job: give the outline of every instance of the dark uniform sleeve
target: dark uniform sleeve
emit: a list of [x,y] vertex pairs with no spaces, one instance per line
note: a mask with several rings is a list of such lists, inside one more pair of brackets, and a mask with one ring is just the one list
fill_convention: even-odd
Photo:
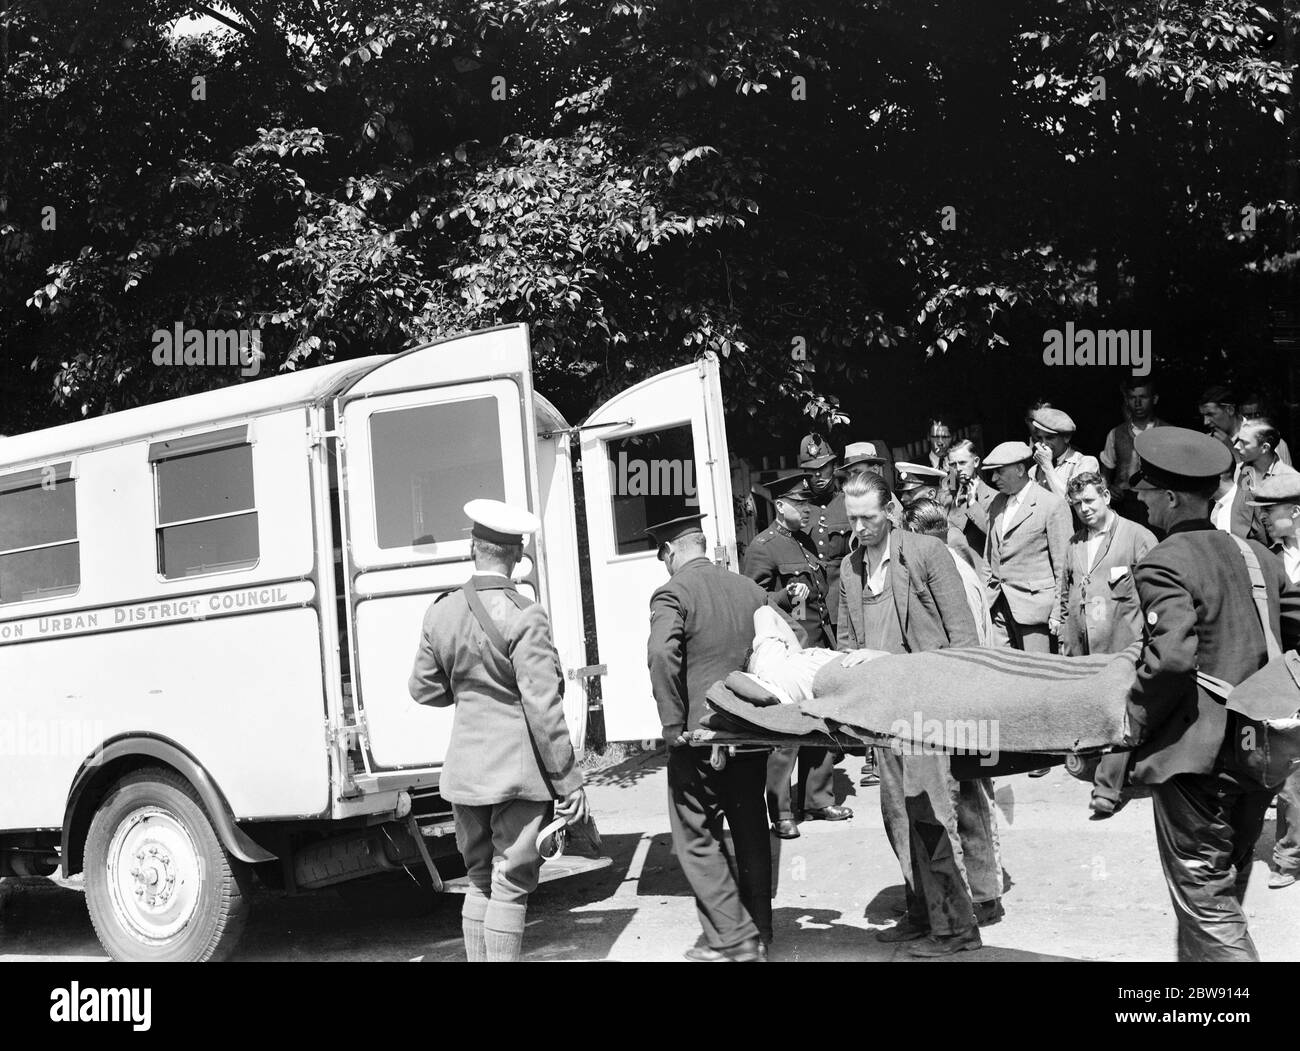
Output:
[[438,707],[449,707],[454,701],[448,677],[438,663],[430,640],[432,631],[433,610],[431,606],[425,617],[411,675],[408,682],[408,691],[416,703]]
[[535,603],[522,609],[521,615],[512,628],[510,657],[520,695],[545,771],[558,795],[565,796],[582,786],[583,778],[576,766],[576,759],[563,711],[564,682],[558,656],[554,648],[549,620],[542,606]]
[[1129,743],[1136,745],[1148,741],[1178,707],[1189,689],[1194,689],[1198,646],[1195,605],[1192,596],[1179,582],[1177,572],[1161,559],[1149,556],[1132,570],[1141,607],[1145,616],[1145,639],[1137,672],[1137,680],[1128,700]]
[[781,582],[777,558],[761,533],[746,553],[743,570],[743,574],[751,579],[770,596],[768,603],[781,610],[788,612],[792,607],[792,600]]
[[679,597],[673,590],[662,588],[651,597],[651,619],[648,646],[648,663],[653,695],[659,711],[665,742],[670,745],[682,732],[688,713],[688,699],[685,694],[682,674],[685,612],[681,609]]

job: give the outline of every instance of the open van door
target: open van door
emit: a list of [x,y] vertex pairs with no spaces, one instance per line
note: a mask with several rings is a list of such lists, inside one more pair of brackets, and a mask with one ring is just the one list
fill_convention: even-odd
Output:
[[594,411],[579,427],[599,663],[605,667],[601,690],[607,740],[658,739],[662,728],[652,694],[647,665],[650,596],[668,577],[653,542],[642,533],[647,525],[700,511],[707,515],[702,524],[711,559],[732,569],[738,568],[730,470],[717,359],[710,354],[691,364],[655,376],[625,390]]
[[[502,500],[540,514],[534,443],[536,428],[527,327],[516,325],[479,332],[406,351],[366,373],[336,399],[335,418],[341,439],[338,466],[352,694],[369,771],[440,767],[449,741],[453,710],[418,706],[410,697],[407,686],[426,610],[438,595],[459,586],[473,573],[465,502],[479,497]],[[515,575],[521,594],[533,599],[545,593],[543,536],[531,538]]]

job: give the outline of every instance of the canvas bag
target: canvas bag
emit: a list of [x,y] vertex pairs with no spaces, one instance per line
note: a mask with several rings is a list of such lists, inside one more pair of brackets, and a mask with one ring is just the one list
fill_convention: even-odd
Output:
[[1279,787],[1300,765],[1300,656],[1294,651],[1283,653],[1270,625],[1265,582],[1257,556],[1246,541],[1229,533],[1241,552],[1251,581],[1252,595],[1266,642],[1268,661],[1265,666],[1235,686],[1198,671],[1197,678],[1200,685],[1222,702],[1235,717],[1235,725],[1231,728],[1233,753],[1239,767],[1268,789]]
[[[583,821],[554,832],[555,854],[546,853],[548,857],[558,856],[568,849],[574,852],[598,856],[602,848],[602,841],[591,810]],[[502,664],[513,676],[513,665],[509,656],[509,645],[486,609],[471,578],[461,587],[469,607],[481,627]],[[562,798],[554,787],[551,773],[547,770],[527,706],[520,703],[533,752],[544,782],[554,802],[559,802]],[[530,604],[516,593],[506,592],[517,607],[523,608]]]

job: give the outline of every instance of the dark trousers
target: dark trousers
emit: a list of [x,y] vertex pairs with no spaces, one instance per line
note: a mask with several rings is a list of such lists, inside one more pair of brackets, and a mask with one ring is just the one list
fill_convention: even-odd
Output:
[[[761,752],[743,753],[730,757],[721,772],[710,766],[708,750],[682,746],[668,749],[669,814],[675,853],[694,894],[706,944],[713,949],[729,949],[757,935],[769,940],[772,935],[771,903],[772,879],[771,843],[765,812],[766,755]],[[723,820],[732,833],[730,855],[723,834]]]
[[[834,785],[834,767],[839,754],[829,749],[789,747],[774,749],[767,760],[766,795],[769,816],[772,822],[793,819],[796,811],[825,808],[835,803]],[[792,800],[791,777],[796,760],[798,760],[798,786]]]
[[1277,871],[1300,877],[1300,768],[1292,773],[1279,790],[1277,798],[1277,823],[1273,859]]
[[957,823],[963,855],[963,862],[972,898],[976,904],[992,903],[1002,896],[1003,876],[994,797],[995,791],[992,778],[958,781]]
[[882,815],[889,841],[899,861],[905,882],[908,917],[913,924],[939,936],[965,932],[976,925],[970,885],[964,863],[964,853],[959,827],[960,787],[951,774],[949,757],[942,755],[901,756],[889,748],[876,748],[877,762],[881,778],[880,793]]
[[1209,774],[1180,774],[1152,787],[1157,846],[1178,924],[1177,954],[1180,962],[1219,961],[1258,962],[1258,954],[1248,930],[1243,906],[1253,853],[1272,793],[1236,772],[1220,771]]

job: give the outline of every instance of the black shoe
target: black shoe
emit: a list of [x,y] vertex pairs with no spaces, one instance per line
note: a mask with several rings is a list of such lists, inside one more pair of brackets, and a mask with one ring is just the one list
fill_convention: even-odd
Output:
[[1000,898],[989,901],[974,903],[974,910],[977,926],[982,927],[990,926],[1000,922],[1005,915],[1005,909],[1001,902]]
[[1050,773],[1052,767],[1047,767],[1034,770],[1029,772],[1028,776],[1032,778],[1040,778]]
[[797,823],[792,819],[780,819],[772,825],[772,831],[779,839],[790,840],[799,838],[800,834]]
[[853,812],[851,808],[841,805],[831,805],[825,807],[805,810],[803,816],[805,820],[843,821],[853,817]]
[[929,928],[917,926],[909,919],[905,918],[893,927],[877,932],[875,936],[877,941],[888,944],[909,941],[927,937],[929,933]]

